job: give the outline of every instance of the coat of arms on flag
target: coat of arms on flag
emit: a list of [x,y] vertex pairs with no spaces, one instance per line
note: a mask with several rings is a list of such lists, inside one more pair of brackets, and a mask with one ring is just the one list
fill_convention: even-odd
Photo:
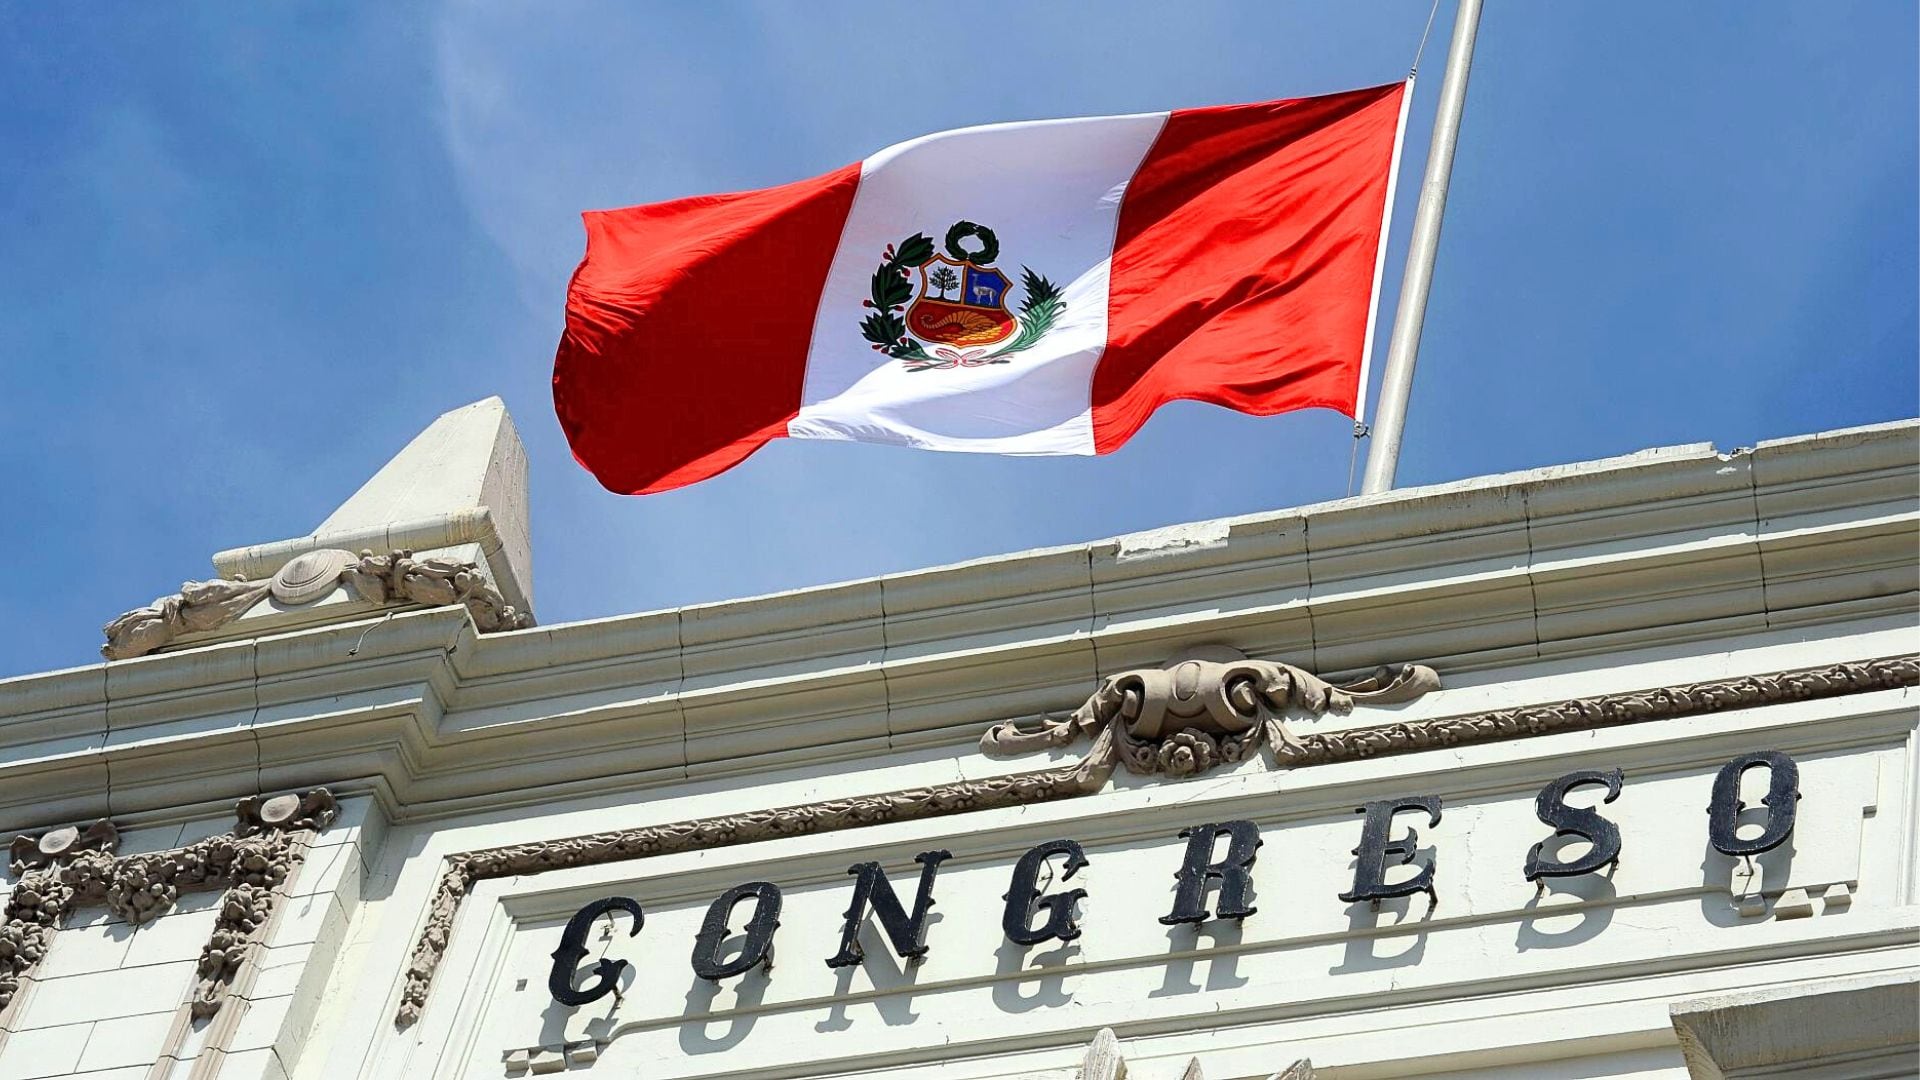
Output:
[[[1008,364],[1010,355],[1036,345],[1065,309],[1059,288],[1046,278],[1022,266],[1024,300],[1017,316],[1006,306],[1012,283],[993,263],[1001,251],[997,236],[989,227],[965,220],[955,223],[945,235],[945,254],[936,253],[931,239],[919,233],[885,249],[882,263],[873,273],[871,295],[862,305],[875,310],[861,321],[861,332],[874,349],[902,361],[909,372]],[[917,293],[912,282],[917,273]]]
[[[729,468],[775,437],[845,440],[938,450],[1022,454],[1103,454],[1118,448],[1164,403],[1186,399],[1259,415],[1317,406],[1359,416],[1406,82],[1322,96],[1122,115],[984,125],[909,139],[824,175],[773,187],[588,213],[588,253],[572,280],[553,380],[556,410],[576,457],[612,490],[636,494],[677,488]],[[780,283],[743,304],[739,284],[773,267]]]

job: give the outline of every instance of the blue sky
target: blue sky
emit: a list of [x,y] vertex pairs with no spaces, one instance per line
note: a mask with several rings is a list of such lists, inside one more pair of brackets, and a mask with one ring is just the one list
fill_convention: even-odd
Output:
[[[582,251],[579,210],[776,183],[828,170],[914,134],[974,123],[1270,99],[1375,84],[1403,76],[1427,12],[1423,3],[972,3],[704,4],[14,5],[0,31],[0,555],[0,675],[90,663],[108,618],[210,572],[214,550],[305,533],[437,413],[496,392],[506,398],[531,454],[538,616],[553,622],[734,597],[1337,497],[1347,491],[1348,422],[1324,411],[1257,420],[1194,404],[1169,406],[1120,453],[1101,459],[1013,459],[781,440],[729,474],[678,493],[631,499],[605,493],[570,459],[552,413],[548,382],[567,278]],[[1399,479],[1406,486],[1704,440],[1726,447],[1917,414],[1916,15],[1913,3],[1493,3],[1485,15]],[[1391,306],[1453,11],[1443,3],[1413,111],[1387,286]]]

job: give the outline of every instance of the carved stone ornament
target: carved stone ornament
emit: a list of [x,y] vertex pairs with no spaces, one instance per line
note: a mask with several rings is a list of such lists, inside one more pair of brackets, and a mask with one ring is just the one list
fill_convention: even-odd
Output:
[[395,550],[380,556],[364,550],[357,556],[334,548],[297,555],[267,581],[219,580],[183,583],[179,592],[119,616],[102,628],[107,639],[100,652],[109,660],[139,657],[169,644],[182,634],[214,630],[238,619],[270,594],[281,603],[297,606],[318,601],[344,583],[361,599],[373,604],[411,603],[429,606],[465,605],[481,633],[532,627],[532,614],[515,609],[490,585],[476,563],[442,558],[415,559],[409,550]]
[[270,579],[270,590],[276,601],[289,606],[300,606],[317,600],[329,593],[339,584],[342,573],[357,560],[351,553],[340,549],[322,549],[303,553],[286,562]]
[[[448,857],[408,965],[395,1025],[405,1028],[420,1018],[462,900],[476,881],[749,843],[776,837],[827,833],[869,825],[1073,798],[1100,791],[1122,759],[1116,744],[1126,717],[1146,715],[1146,696],[1129,712],[1129,672],[1106,681],[1090,701],[1065,721],[1044,720],[1039,726],[998,723],[982,741],[1002,753],[1065,745],[1088,733],[1095,741],[1079,763],[1019,774],[455,854]],[[1905,655],[1453,716],[1294,736],[1281,728],[1273,739],[1277,762],[1292,767],[1698,715],[1724,710],[1920,685],[1920,655]],[[1322,711],[1342,711],[1358,701],[1384,702],[1421,684],[1427,669],[1411,667],[1338,688],[1284,665],[1272,665],[1288,678],[1255,685],[1259,707],[1276,712],[1279,701],[1325,701]],[[1247,701],[1230,676],[1221,676],[1222,697]],[[1196,718],[1184,703],[1165,715]],[[1152,744],[1154,768],[1149,772],[1159,770],[1159,744]],[[1200,729],[1197,718],[1179,730]],[[1249,710],[1233,705],[1238,718]]]
[[139,657],[164,646],[183,633],[210,631],[239,618],[268,594],[270,583],[239,580],[216,580],[183,583],[178,593],[156,599],[150,605],[124,613],[102,628],[108,642],[101,647],[102,656],[110,660]]
[[10,846],[11,871],[17,876],[31,870],[46,869],[63,858],[70,858],[84,852],[93,851],[111,854],[118,848],[118,830],[108,821],[102,818],[83,830],[77,826],[67,826],[53,829],[36,836],[26,835],[16,836]]
[[290,875],[305,857],[310,838],[334,819],[338,806],[329,791],[318,789],[306,793],[244,800],[236,807],[236,826],[230,835],[214,836],[171,850],[115,858],[118,832],[109,822],[98,821],[83,832],[73,826],[13,840],[11,850],[16,883],[0,917],[0,1011],[11,1005],[24,979],[44,956],[56,929],[70,911],[82,906],[104,906],[133,925],[142,925],[166,913],[185,890],[228,889],[208,944],[203,949],[190,1009],[196,1019],[218,1012],[243,961],[254,950]]
[[1107,678],[1087,701],[1067,717],[1047,717],[1037,722],[1005,721],[983,734],[980,749],[990,756],[1007,756],[1069,745],[1081,737],[1111,731],[1111,746],[1130,772],[1178,777],[1202,774],[1217,765],[1241,762],[1266,741],[1277,752],[1302,745],[1283,723],[1286,714],[1347,714],[1357,704],[1395,704],[1412,701],[1441,685],[1434,670],[1418,665],[1381,669],[1363,680],[1336,686],[1292,665],[1247,658],[1230,649],[1216,647],[1178,658],[1163,668],[1133,669]]
[[325,829],[338,814],[338,803],[328,789],[318,788],[299,794],[283,794],[271,797],[255,796],[243,800],[235,806],[238,822],[234,831],[237,836],[249,836],[273,830],[288,831],[297,830],[320,831]]

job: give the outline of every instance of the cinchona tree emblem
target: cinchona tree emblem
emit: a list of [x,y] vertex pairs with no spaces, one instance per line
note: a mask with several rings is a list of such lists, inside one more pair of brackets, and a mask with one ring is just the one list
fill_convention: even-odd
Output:
[[1017,315],[1008,308],[1012,283],[994,264],[1000,245],[992,229],[963,219],[948,230],[942,255],[928,236],[919,233],[888,247],[871,280],[871,295],[862,305],[873,310],[861,322],[861,332],[873,349],[901,361],[910,372],[983,366],[1010,362],[1011,356],[1034,346],[1054,326],[1065,306],[1058,285],[1022,266],[1020,288],[1024,295]]

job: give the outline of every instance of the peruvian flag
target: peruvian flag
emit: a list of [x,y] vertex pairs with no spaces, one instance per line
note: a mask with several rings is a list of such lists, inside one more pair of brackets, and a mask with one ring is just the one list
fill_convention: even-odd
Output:
[[1318,97],[1124,116],[1001,124],[940,133],[892,146],[857,164],[781,187],[586,213],[587,254],[572,279],[554,374],[555,408],[577,459],[613,492],[637,494],[673,489],[723,472],[775,437],[851,440],[943,450],[1023,454],[1099,454],[1118,448],[1165,402],[1189,398],[1259,415],[1319,406],[1359,416],[1407,83]]

